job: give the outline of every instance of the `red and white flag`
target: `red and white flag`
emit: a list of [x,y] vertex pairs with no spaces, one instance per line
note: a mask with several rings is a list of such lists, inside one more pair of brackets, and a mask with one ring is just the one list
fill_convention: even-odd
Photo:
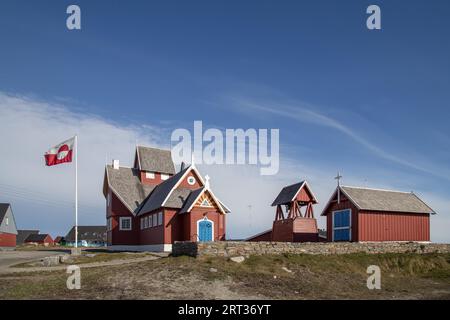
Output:
[[72,162],[73,151],[75,142],[75,137],[72,138],[57,145],[51,148],[45,155],[46,166],[51,166],[63,163]]

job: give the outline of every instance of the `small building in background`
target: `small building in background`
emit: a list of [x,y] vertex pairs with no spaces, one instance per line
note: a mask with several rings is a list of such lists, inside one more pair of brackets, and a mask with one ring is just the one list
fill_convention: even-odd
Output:
[[338,186],[325,207],[321,215],[327,218],[327,241],[377,242],[382,241],[421,241],[426,242],[430,241],[430,215],[436,213],[413,192],[404,192],[356,187]]
[[16,245],[17,230],[14,216],[12,210],[10,203],[0,203],[0,249],[5,250],[10,250],[15,249]]
[[17,246],[22,245],[26,242],[25,241],[29,235],[34,234],[39,234],[39,230],[18,230],[18,232],[16,240],[16,244]]
[[47,246],[49,245],[53,245],[54,243],[53,239],[52,238],[49,234],[31,234],[25,239],[25,243],[30,244],[38,244]]
[[57,245],[64,245],[65,243],[65,238],[61,236],[57,236],[54,240],[54,244]]
[[[107,226],[78,226],[78,243],[80,246],[93,247],[97,247],[106,246],[107,240]],[[75,245],[75,227],[72,227],[65,237],[63,238],[66,245]]]

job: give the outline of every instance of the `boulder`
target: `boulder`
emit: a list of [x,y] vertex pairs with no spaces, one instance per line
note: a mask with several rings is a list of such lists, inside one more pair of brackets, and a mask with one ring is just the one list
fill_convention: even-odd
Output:
[[236,257],[231,257],[230,260],[237,263],[242,263],[245,259],[245,257],[241,256],[234,256]]

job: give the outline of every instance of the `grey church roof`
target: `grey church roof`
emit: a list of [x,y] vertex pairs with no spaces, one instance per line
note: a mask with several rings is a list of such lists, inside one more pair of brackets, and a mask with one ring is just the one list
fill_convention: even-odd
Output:
[[360,210],[366,210],[396,212],[421,213],[436,213],[417,196],[411,192],[404,192],[385,190],[364,188],[343,186],[340,188]]
[[180,213],[184,213],[188,212],[188,209],[192,206],[199,195],[203,192],[204,188],[205,187],[201,187],[192,191],[184,204],[181,210],[180,209]]
[[175,167],[172,159],[170,150],[166,150],[141,146],[137,146],[137,152],[140,165],[140,169],[146,171],[159,172],[167,174],[175,174]]
[[[160,184],[156,186],[155,190],[148,196],[138,214],[142,214],[158,209],[163,205],[164,201],[175,186],[185,173],[191,167],[186,167],[185,169],[180,171],[176,174],[171,177]],[[172,208],[181,208],[182,204],[178,206],[177,203],[180,198],[175,195],[174,197],[170,196],[166,204],[167,207],[172,207],[168,204],[177,205]],[[180,190],[176,192],[185,197],[184,199],[186,199],[190,191],[188,188],[184,193]],[[172,194],[178,189],[177,187]]]
[[145,185],[140,182],[138,169],[121,167],[118,169],[114,169],[111,165],[107,165],[106,168],[109,183],[112,189],[116,192],[118,197],[128,206],[131,211],[137,213],[139,206],[151,192],[155,187],[155,185]]

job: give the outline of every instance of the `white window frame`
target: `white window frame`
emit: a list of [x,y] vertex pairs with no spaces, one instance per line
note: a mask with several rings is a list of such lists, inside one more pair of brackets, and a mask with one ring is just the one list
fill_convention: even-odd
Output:
[[5,222],[6,226],[10,225],[9,224],[9,217],[6,217]]
[[162,225],[163,223],[163,212],[161,211],[162,212],[158,212],[158,226]]
[[153,223],[152,226],[155,227],[157,226],[157,221],[158,223],[157,218],[157,214],[155,214],[157,213],[153,214],[153,218],[151,219],[153,219]]
[[[332,212],[332,242],[336,241],[335,240],[334,237],[335,239],[334,231],[337,230],[343,230],[348,229],[349,231],[349,240],[347,241],[351,242],[352,240],[352,210],[351,208],[347,208],[345,209],[341,209],[333,211]],[[347,227],[339,227],[335,228],[334,225],[334,219],[335,213],[341,212],[343,211],[349,211],[349,226]]]
[[145,218],[140,218],[140,229],[143,230],[144,228],[144,220],[143,219]]
[[[131,231],[132,229],[132,218],[130,217],[120,217],[119,220],[119,230],[122,231]],[[130,223],[130,227],[128,228],[123,228],[122,223],[124,221],[126,221],[127,219]]]
[[107,231],[112,231],[112,219],[110,216],[107,220]]
[[190,175],[187,179],[187,183],[190,185],[194,185],[196,181],[195,177],[191,175],[191,177]]
[[145,172],[145,175],[146,179],[155,179],[155,173],[153,172]]
[[153,215],[149,215],[148,218],[149,219],[148,226],[149,228],[153,227]]
[[146,229],[149,228],[149,217],[147,216],[143,219],[145,219],[144,222],[145,220],[144,224]]
[[167,174],[165,174],[161,173],[160,176],[161,176],[161,180],[166,180],[170,178],[171,177]]

